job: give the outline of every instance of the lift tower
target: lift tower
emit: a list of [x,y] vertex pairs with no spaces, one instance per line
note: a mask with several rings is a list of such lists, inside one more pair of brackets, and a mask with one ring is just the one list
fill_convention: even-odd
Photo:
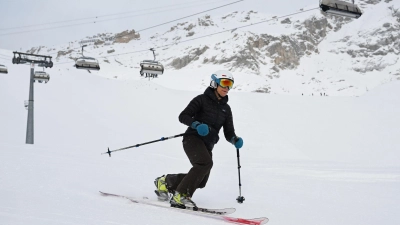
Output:
[[15,56],[11,59],[13,64],[25,64],[29,63],[31,65],[30,78],[29,96],[28,105],[28,116],[27,123],[26,140],[26,144],[34,144],[34,88],[34,80],[35,82],[34,68],[35,64],[43,66],[47,68],[53,68],[53,63],[51,60],[51,56],[38,55],[19,52],[13,52]]

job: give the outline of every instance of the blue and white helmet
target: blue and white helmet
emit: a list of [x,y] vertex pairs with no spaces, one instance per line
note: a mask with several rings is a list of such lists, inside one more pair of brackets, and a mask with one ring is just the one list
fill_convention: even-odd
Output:
[[220,79],[228,79],[234,82],[234,78],[232,73],[226,70],[221,70],[217,71],[211,75],[211,79],[210,86],[211,88],[215,89],[217,88],[219,83],[220,83]]

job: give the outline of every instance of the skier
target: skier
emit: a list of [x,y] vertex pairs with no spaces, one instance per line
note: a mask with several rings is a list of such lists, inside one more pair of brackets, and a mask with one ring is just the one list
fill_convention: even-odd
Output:
[[239,149],[243,146],[243,139],[236,136],[234,128],[231,107],[227,104],[228,98],[227,94],[232,87],[234,82],[233,75],[228,71],[220,70],[211,75],[211,79],[210,86],[206,89],[204,93],[195,97],[179,115],[179,121],[188,126],[183,139],[183,148],[192,165],[188,173],[174,174],[168,174],[156,178],[154,182],[157,188],[156,193],[160,201],[168,201],[169,197],[169,192],[173,194],[170,203],[172,207],[186,208],[186,206],[195,207],[197,206],[191,199],[197,188],[204,188],[208,180],[213,163],[212,156],[212,149],[219,139],[219,130],[223,127],[225,139]]

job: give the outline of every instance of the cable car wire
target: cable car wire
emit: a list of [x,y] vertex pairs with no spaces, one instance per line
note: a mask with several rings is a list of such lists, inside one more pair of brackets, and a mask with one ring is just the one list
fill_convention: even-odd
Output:
[[[283,16],[277,17],[271,19],[258,22],[249,24],[250,25],[245,25],[237,27],[222,31],[217,32],[202,36],[172,43],[155,47],[153,47],[153,49],[157,49],[166,47],[174,45],[199,39],[212,36],[223,33],[228,32],[239,29],[252,26],[257,25],[275,20],[284,18],[300,14],[319,9],[319,6],[315,8],[310,9],[306,10],[302,10],[304,11],[288,14]],[[148,51],[150,49],[142,49],[144,50],[140,50],[111,55],[98,57],[96,58],[105,58],[118,56],[122,55],[131,54]],[[57,64],[61,64],[72,63],[74,62],[62,62],[58,63],[54,63]]]
[[[245,1],[246,0],[241,0],[233,2],[227,4],[216,7],[200,12],[183,17],[176,19],[175,19],[171,21],[165,22],[161,24],[156,25],[149,27],[141,29],[140,31],[148,30],[153,28],[157,27],[183,19],[197,15],[207,12],[217,9],[221,8],[234,4]],[[120,36],[116,36],[113,38],[118,38],[126,36],[127,35],[118,35]],[[73,25],[67,25],[63,26],[61,26],[58,28],[64,27],[75,26]],[[40,30],[44,30],[53,29],[55,28],[46,28],[42,29],[38,29]],[[17,33],[24,33],[24,31],[23,31],[21,32],[14,32]],[[55,53],[53,54],[49,54],[52,55],[56,55],[59,53]],[[8,34],[0,34],[0,36],[6,35]],[[31,32],[29,31],[25,31],[26,32]],[[13,33],[8,33],[11,34],[15,34]],[[75,49],[79,49],[77,48],[72,48]],[[87,23],[82,23],[85,24]],[[138,30],[137,32],[139,32]]]
[[173,22],[190,17],[204,13],[210,11],[221,8],[226,7],[226,6],[238,3],[243,1],[245,0],[240,0],[235,2],[234,2],[217,7],[207,10],[194,14],[188,15],[190,16],[181,17],[181,18],[166,22],[161,24],[146,28],[136,31],[139,32],[153,28],[167,24]]
[[[20,31],[0,34],[0,36],[3,36],[17,34],[27,33],[39,31],[49,30],[62,28],[69,27],[84,25],[89,24],[93,24],[110,21],[128,18],[137,17],[135,16],[149,15],[149,13],[143,13],[145,14],[141,14],[128,16],[116,18],[107,19],[81,23],[64,25],[60,26],[45,28],[30,30],[24,31]],[[163,23],[160,25],[156,25],[152,27],[143,29],[141,30],[147,30],[151,28],[157,27],[172,22],[182,19],[186,18],[206,12],[210,11],[240,2],[244,1],[246,0],[240,0],[235,2],[234,2],[220,6],[207,10],[187,16],[171,21]],[[171,10],[161,10],[163,11],[151,12],[153,13],[157,13],[169,11]],[[187,7],[180,7],[182,8],[178,8],[176,9],[189,8]]]
[[[54,24],[63,23],[73,22],[83,20],[93,19],[97,19],[101,17],[107,17],[119,15],[132,13],[137,12],[142,12],[148,10],[154,10],[154,9],[170,7],[178,5],[178,4],[174,4],[172,5],[162,6],[158,7],[154,7],[145,9],[130,11],[104,15],[88,17],[75,19],[67,20],[52,22],[37,24],[28,25],[24,26],[14,27],[0,28],[0,31],[5,30],[20,29],[25,28],[29,28],[37,26],[42,26]],[[190,1],[192,2],[187,2],[179,4],[180,5],[185,4],[190,4],[198,2],[204,2],[202,1]],[[214,2],[216,1],[212,2],[210,3],[216,3]],[[227,0],[223,0],[225,1]]]

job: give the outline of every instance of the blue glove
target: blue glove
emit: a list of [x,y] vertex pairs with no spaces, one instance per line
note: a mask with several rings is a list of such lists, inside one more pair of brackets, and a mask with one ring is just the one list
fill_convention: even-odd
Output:
[[238,149],[242,148],[243,144],[243,139],[240,137],[232,137],[231,142],[234,146]]
[[209,131],[209,128],[207,124],[201,124],[200,122],[196,121],[195,121],[191,124],[191,128],[196,129],[198,133],[200,136],[204,136],[208,135]]

